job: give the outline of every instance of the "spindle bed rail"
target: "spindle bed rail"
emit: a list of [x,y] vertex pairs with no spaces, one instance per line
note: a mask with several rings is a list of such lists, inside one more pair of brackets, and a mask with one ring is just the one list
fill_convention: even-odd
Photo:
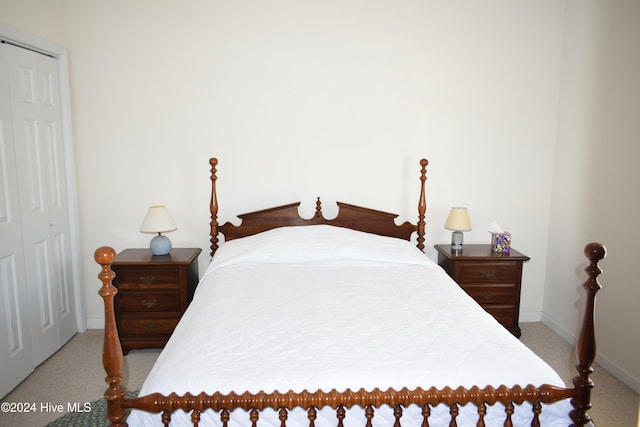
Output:
[[[367,427],[375,426],[375,409],[387,405],[392,408],[395,419],[394,427],[401,427],[403,409],[415,404],[421,408],[423,420],[421,427],[429,427],[431,409],[441,404],[447,405],[451,417],[450,426],[457,426],[458,408],[470,404],[477,408],[477,426],[485,426],[484,418],[488,406],[502,404],[505,408],[504,426],[513,426],[512,416],[515,406],[527,402],[531,404],[533,413],[531,426],[539,426],[543,405],[569,399],[573,408],[570,414],[573,426],[593,425],[589,412],[591,405],[591,391],[594,385],[590,377],[596,353],[594,322],[595,297],[601,286],[598,280],[601,270],[597,263],[606,256],[606,248],[601,243],[589,243],[583,250],[590,263],[586,270],[588,277],[583,286],[586,296],[582,325],[576,348],[577,374],[573,379],[573,387],[565,388],[549,385],[531,385],[442,388],[390,389],[329,390],[244,393],[164,394],[157,393],[126,399],[122,376],[123,354],[118,335],[114,310],[114,299],[118,289],[111,284],[116,274],[110,269],[116,253],[111,247],[99,247],[93,256],[102,269],[98,276],[102,283],[99,295],[104,299],[105,325],[103,361],[108,387],[104,395],[107,401],[107,418],[112,426],[126,426],[127,410],[135,408],[154,413],[161,413],[164,426],[170,426],[172,413],[179,410],[189,413],[194,427],[199,425],[202,412],[209,409],[219,413],[221,427],[229,427],[230,412],[239,409],[249,412],[248,426],[259,427],[261,412],[269,408],[277,412],[282,427],[286,427],[290,411],[298,407],[307,412],[309,426],[314,427],[318,409],[331,406],[336,413],[336,427],[344,427],[345,410],[358,406],[364,409]],[[418,232],[418,248],[424,248],[426,202],[425,198],[426,160],[421,160],[421,186],[417,224],[404,223],[398,227],[394,222],[395,215],[343,203],[339,203],[340,211],[336,218],[328,220],[323,217],[319,198],[314,218],[302,220],[297,213],[297,203],[239,216],[244,221],[237,227],[229,223],[219,226],[217,220],[216,171],[217,159],[211,158],[211,255],[218,249],[218,232],[222,232],[227,240],[250,235],[282,226],[321,224],[330,224],[385,235],[409,239],[413,232]]]

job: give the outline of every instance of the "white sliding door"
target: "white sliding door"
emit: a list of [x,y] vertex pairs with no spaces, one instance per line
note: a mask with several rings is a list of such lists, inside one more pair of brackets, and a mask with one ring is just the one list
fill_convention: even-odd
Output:
[[[22,335],[31,337],[29,358],[33,367],[41,363],[77,332],[77,326],[72,275],[67,191],[62,132],[59,84],[56,59],[12,45],[0,44],[0,58],[8,78],[2,78],[9,86],[9,117],[4,116],[7,107],[3,106],[3,122],[11,123],[3,144],[7,147],[3,160],[6,176],[2,177],[13,189],[6,200],[15,222],[10,240],[2,239],[2,253],[12,254],[12,259],[21,259],[23,273],[16,261],[16,282],[22,293],[16,293],[15,304],[11,301],[4,304],[5,318],[0,320],[5,330],[13,331],[13,317],[22,316]],[[7,104],[7,97],[3,96],[2,104]],[[16,230],[21,230],[19,243]],[[25,315],[29,331],[24,327]]]

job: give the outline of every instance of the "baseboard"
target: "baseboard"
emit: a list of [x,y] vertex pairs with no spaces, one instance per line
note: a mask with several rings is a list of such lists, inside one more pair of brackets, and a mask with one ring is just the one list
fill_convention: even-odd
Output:
[[[640,394],[640,380],[635,378],[614,363],[600,350],[598,351],[595,362],[597,364],[630,388],[636,393]],[[566,341],[575,347],[577,339],[575,335],[559,325],[559,324],[549,317],[543,314],[542,317],[542,322],[554,332]]]
[[630,374],[613,363],[601,352],[597,355],[596,360],[597,364],[626,385],[638,394],[640,394],[640,380],[633,377]]
[[86,321],[86,328],[89,329],[104,329],[104,318],[87,318]]
[[541,322],[542,320],[542,313],[540,312],[521,312],[519,316],[519,321],[522,323],[532,323]]
[[576,342],[576,338],[574,333],[570,332],[563,327],[554,320],[543,313],[541,321],[554,332],[570,344],[575,346]]

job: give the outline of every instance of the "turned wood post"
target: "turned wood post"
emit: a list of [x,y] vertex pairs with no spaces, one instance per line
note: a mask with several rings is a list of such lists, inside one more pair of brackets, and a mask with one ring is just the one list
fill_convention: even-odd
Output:
[[211,217],[210,228],[210,234],[211,250],[210,255],[213,256],[218,247],[218,220],[217,222],[218,209],[217,192],[216,188],[217,172],[216,167],[218,162],[217,158],[211,158],[209,161],[211,168],[211,189],[210,212]]
[[115,320],[114,298],[118,291],[111,283],[116,274],[111,270],[111,265],[116,255],[115,250],[109,247],[99,247],[94,254],[95,261],[103,267],[97,277],[103,282],[98,294],[103,298],[105,313],[105,326],[103,350],[103,364],[107,376],[104,381],[109,385],[104,395],[107,401],[107,418],[111,423],[111,427],[123,427],[128,425],[125,421],[125,411],[122,405],[124,400],[125,390],[121,383],[122,379],[121,370],[123,355]]
[[320,197],[318,195],[316,202],[316,207],[314,217],[317,218],[323,218],[322,207],[322,205]]
[[425,234],[425,228],[426,224],[425,220],[426,204],[425,185],[427,177],[426,176],[426,168],[428,164],[428,159],[420,159],[421,171],[421,188],[419,201],[418,206],[418,210],[419,216],[417,225],[418,243],[417,247],[421,250],[424,250]]
[[576,368],[579,374],[572,379],[576,392],[575,396],[571,401],[574,408],[570,414],[574,426],[593,425],[591,418],[587,411],[591,408],[591,390],[594,384],[590,377],[593,372],[592,365],[595,359],[596,351],[594,316],[595,300],[596,294],[601,288],[597,278],[602,272],[597,263],[606,256],[606,249],[601,243],[589,243],[584,250],[585,256],[590,260],[590,264],[585,269],[589,278],[584,282],[583,287],[586,291],[586,300],[583,321],[576,347],[576,355],[578,363]]

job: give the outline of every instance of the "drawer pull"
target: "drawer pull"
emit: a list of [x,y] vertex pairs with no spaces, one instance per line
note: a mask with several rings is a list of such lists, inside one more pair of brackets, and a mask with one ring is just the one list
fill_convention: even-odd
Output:
[[140,282],[144,284],[151,284],[155,283],[156,279],[155,276],[141,276],[140,278]]
[[493,293],[482,293],[481,292],[480,297],[483,301],[488,301],[492,299],[493,299],[494,295]]
[[158,302],[158,300],[154,298],[155,299],[143,299],[141,302],[142,305],[147,308],[150,309],[156,306]]
[[156,322],[145,322],[143,326],[144,326],[145,329],[154,329],[158,327],[158,323]]
[[496,273],[495,270],[486,270],[481,272],[481,275],[483,279],[490,279],[494,277]]

